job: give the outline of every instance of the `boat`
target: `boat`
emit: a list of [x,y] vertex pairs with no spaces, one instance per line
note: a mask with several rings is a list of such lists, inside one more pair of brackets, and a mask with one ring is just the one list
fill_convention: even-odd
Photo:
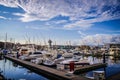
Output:
[[47,66],[54,66],[58,63],[59,63],[64,60],[64,56],[63,58],[62,54],[58,53],[52,53],[54,54],[48,53],[44,56],[44,59],[43,64]]
[[43,62],[43,57],[39,57],[35,59],[31,59],[31,62],[37,64],[42,64]]
[[21,47],[19,50],[19,54],[21,55],[25,55],[26,56],[33,53],[35,50],[35,49],[28,47]]
[[70,65],[71,62],[74,62],[74,65],[80,66],[78,65],[82,66],[80,65],[90,65],[90,61],[89,63],[88,59],[82,59],[82,57],[80,56],[75,55],[74,57],[73,55],[73,57],[69,59],[65,59],[65,60],[60,62],[60,64],[66,65],[66,66]]
[[56,60],[46,59],[43,63],[44,65],[49,66],[55,66],[59,63],[64,60],[64,57],[60,57],[62,58],[54,59]]
[[72,58],[68,58],[61,62],[59,63],[64,64],[69,64],[72,60],[74,62],[78,62],[81,58],[81,56],[74,55]]
[[62,55],[62,56],[66,58],[70,58],[73,57],[74,54],[72,53],[67,53],[67,52]]
[[42,53],[40,51],[36,51],[32,53],[27,55],[23,55],[19,57],[20,59],[30,61],[33,59],[40,58],[38,57],[43,57]]
[[31,62],[37,64],[42,64],[43,62],[44,61],[48,58],[52,58],[52,54],[46,51],[40,51],[41,54],[37,56],[35,54],[30,56],[34,56],[36,58],[31,59]]

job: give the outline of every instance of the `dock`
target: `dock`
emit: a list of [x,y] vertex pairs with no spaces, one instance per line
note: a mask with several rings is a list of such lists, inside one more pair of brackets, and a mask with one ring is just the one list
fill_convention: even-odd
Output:
[[108,80],[120,80],[120,73],[118,73],[116,74],[111,76],[106,79]]
[[3,79],[0,75],[0,80],[4,80]]
[[5,58],[10,60],[16,63],[17,64],[18,64],[27,68],[30,69],[30,70],[35,72],[46,77],[51,80],[92,80],[85,77],[81,76],[80,76],[73,74],[69,75],[67,72],[63,71],[62,71],[48,67],[47,66],[39,65],[26,61],[21,60],[7,55],[3,57],[5,57]]
[[77,68],[74,70],[74,74],[78,74],[76,75],[83,73],[93,70],[106,67],[108,65],[105,63],[96,63],[98,64],[88,65],[90,66],[85,66]]
[[4,80],[3,79],[0,75],[0,80]]
[[5,80],[5,77],[3,75],[2,76],[0,72],[0,80]]

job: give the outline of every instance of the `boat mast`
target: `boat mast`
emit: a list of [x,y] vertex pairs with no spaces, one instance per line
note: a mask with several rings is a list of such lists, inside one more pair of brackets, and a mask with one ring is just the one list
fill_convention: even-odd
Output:
[[4,49],[6,49],[7,45],[7,33],[5,33],[5,40],[4,45]]

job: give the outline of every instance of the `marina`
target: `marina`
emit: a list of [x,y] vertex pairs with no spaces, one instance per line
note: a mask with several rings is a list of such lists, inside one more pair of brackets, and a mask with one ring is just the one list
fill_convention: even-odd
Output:
[[[28,69],[28,73],[34,72],[39,79],[39,74],[42,78],[41,79],[45,77],[46,80],[67,80],[93,80],[100,79],[105,80],[105,79],[109,80],[111,76],[111,78],[115,78],[120,79],[117,77],[115,77],[115,74],[119,74],[120,73],[119,69],[117,70],[115,69],[118,69],[113,67],[118,66],[120,65],[120,62],[119,57],[115,57],[119,54],[113,53],[117,55],[112,55],[105,52],[107,51],[100,50],[100,51],[102,55],[93,55],[87,54],[78,50],[69,48],[70,49],[55,49],[52,47],[48,47],[51,46],[52,46],[50,42],[47,48],[46,46],[47,50],[43,49],[45,50],[38,49],[40,50],[35,50],[35,48],[29,47],[32,45],[28,44],[24,46],[20,46],[19,49],[15,49],[17,50],[13,52],[15,53],[10,53],[7,49],[3,49],[0,55],[1,60],[5,61],[2,63],[4,67],[7,60],[11,61],[14,65],[15,66],[19,65]],[[4,74],[3,75],[3,71],[5,73],[5,69],[3,67],[1,70],[1,78],[6,79],[7,76]],[[34,77],[33,76],[31,80],[37,79]],[[14,78],[17,80],[16,77]],[[111,72],[112,70],[112,74]]]
[[[60,79],[71,80],[79,80],[79,79],[83,80],[81,79],[86,80],[91,80],[95,78],[91,78],[92,76],[90,78],[91,73],[93,74],[95,71],[101,72],[99,71],[105,71],[106,78],[107,80],[111,80],[113,74],[113,79],[114,78],[119,79],[119,77],[115,77],[114,75],[117,74],[119,75],[119,66],[118,69],[117,71],[113,70],[117,67],[114,68],[112,65],[120,66],[119,65],[119,63],[117,60],[117,64],[111,64],[111,62],[106,65],[106,63],[104,64],[99,63],[91,65],[84,65],[80,67],[74,69],[74,72],[72,72],[73,74],[70,73],[69,69],[65,70],[61,69],[63,70],[60,70],[54,67],[49,67],[44,65],[40,65],[32,63],[29,61],[25,61],[15,58],[17,57],[13,57],[10,55],[5,55],[5,60],[3,60],[7,62],[9,60],[18,65],[15,66],[19,65],[23,66],[28,69],[30,70],[30,75],[31,73],[31,71],[43,76],[44,76],[51,80],[57,79],[60,80],[58,79],[62,80]],[[84,76],[82,75],[83,73],[84,75]],[[111,72],[112,69],[112,74]],[[93,71],[93,73],[92,72],[90,71]]]
[[[48,47],[48,50],[40,50],[28,49],[27,51],[27,47],[25,48],[21,50],[22,49],[20,49],[14,53],[8,53],[10,52],[4,49],[2,53],[1,54],[1,60],[4,60],[3,65],[4,65],[7,60],[9,60],[13,62],[15,67],[16,66],[19,65],[26,68],[34,73],[39,76],[39,75],[43,76],[43,78],[50,80],[70,80],[88,80],[103,79],[101,80],[108,79],[108,80],[111,78],[109,77],[114,77],[119,79],[119,78],[114,76],[114,75],[119,73],[120,71],[118,70],[117,71],[113,69],[117,69],[118,68],[114,68],[115,66],[119,66],[119,58],[114,56],[109,55],[106,53],[102,53],[102,55],[100,56],[97,55],[97,57],[89,55],[83,54],[81,52],[73,50],[74,51],[69,51],[72,49],[70,49],[67,51],[66,49],[62,50],[56,49],[54,50],[50,47]],[[4,74],[0,77],[5,78],[6,78],[5,74]],[[114,70],[112,72],[111,74],[111,70]],[[48,45],[51,46],[51,44]],[[33,79],[34,80],[34,76]],[[65,52],[62,52],[63,51]]]
[[[58,79],[62,80],[60,79],[71,80],[80,80],[78,79],[83,80],[89,80],[89,79],[81,77],[75,76],[76,75],[67,76],[66,77],[67,73],[63,71],[59,71],[54,69],[52,69],[48,67],[40,65],[38,65],[24,61],[19,60],[8,56],[6,56],[4,57],[15,62],[18,64],[18,63],[25,66],[26,67],[31,69],[36,72],[37,70],[37,73],[40,73],[47,76],[48,77],[50,77],[50,79],[56,79],[60,80]],[[92,70],[90,68],[94,67],[92,68],[97,67],[95,68],[99,67],[99,68],[107,66],[104,64],[97,64],[95,65],[93,67],[93,65],[81,68],[80,72],[83,73],[83,72],[81,72],[82,69],[84,71],[86,71],[83,69],[89,69]],[[80,74],[78,71],[78,68],[77,70],[74,70],[76,71],[72,73],[76,74],[79,73]],[[86,72],[88,72],[87,70]]]
[[[99,59],[100,58],[93,57],[91,56],[87,57],[87,60],[92,62],[88,63],[90,64],[86,63],[85,64],[86,58],[85,56],[84,59],[84,63],[83,61],[78,63],[79,64],[75,63],[74,64],[74,68],[71,74],[70,68],[70,64],[64,64],[64,68],[57,68],[58,64],[55,66],[49,66],[42,64],[38,64],[34,63],[29,60],[24,60],[20,59],[16,56],[12,56],[15,54],[6,54],[8,55],[4,55],[5,59],[6,60],[4,61],[9,60],[18,65],[19,65],[23,66],[31,71],[43,76],[44,76],[51,80],[57,79],[58,80],[64,79],[67,80],[77,80],[81,79],[86,80],[90,80],[94,79],[94,75],[92,75],[96,72],[98,73],[102,71],[102,74],[104,71],[104,74],[105,78],[109,80],[111,76],[112,77],[113,75],[115,79],[116,78],[118,79],[120,78],[114,76],[115,74],[119,74],[120,70],[119,72],[119,67],[118,68],[118,70],[116,70],[117,68],[114,66],[119,66],[119,63],[120,64],[118,59],[111,60],[111,57],[110,56],[105,58],[105,62],[104,59],[103,61],[104,57]],[[63,65],[63,63],[61,64],[59,64],[59,66]],[[71,60],[71,58],[66,59],[69,60]],[[2,56],[1,59],[3,58]],[[113,62],[114,60],[114,64]],[[112,74],[111,72],[112,70]],[[106,63],[103,63],[104,62]]]
[[120,80],[120,22],[120,0],[94,0],[96,1],[90,0],[0,0],[0,80]]

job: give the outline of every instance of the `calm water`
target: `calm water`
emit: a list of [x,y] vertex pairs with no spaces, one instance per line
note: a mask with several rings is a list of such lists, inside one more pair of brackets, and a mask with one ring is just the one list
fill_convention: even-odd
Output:
[[4,77],[8,80],[48,80],[48,79],[42,76],[30,71],[30,70],[27,69],[19,65],[17,65],[12,62],[8,60],[0,60],[0,73],[2,70],[2,73],[0,74],[4,75]]
[[[112,57],[110,56],[106,58],[106,63],[108,63],[108,66],[105,68],[103,68],[95,70],[88,72],[85,76],[89,77],[93,77],[93,71],[105,71],[106,75],[106,78],[118,73],[120,73],[120,59],[116,59],[116,60]],[[103,61],[103,59],[102,58],[98,58],[94,57],[95,58],[91,57],[88,57],[89,60],[91,60],[91,63],[102,63]]]
[[[0,72],[3,72],[0,74],[4,75],[4,77],[8,80],[8,79],[11,80],[48,80],[48,79],[42,76],[30,71],[30,70],[27,69],[19,65],[17,65],[14,63],[8,60],[0,60]],[[108,66],[104,69],[105,68],[97,69],[98,72],[99,71],[104,71],[105,69],[106,77],[106,78],[117,73],[120,73],[120,60],[113,60],[113,58],[111,57],[107,57],[106,59],[106,63],[108,63]],[[91,57],[85,57],[83,58],[88,58],[88,60],[89,60],[91,64],[98,63],[102,63],[103,61],[103,59],[102,58],[98,58],[94,57],[94,58],[90,56]],[[93,71],[96,71],[97,70],[95,70],[88,72],[85,76],[90,77],[94,76],[93,75]]]

